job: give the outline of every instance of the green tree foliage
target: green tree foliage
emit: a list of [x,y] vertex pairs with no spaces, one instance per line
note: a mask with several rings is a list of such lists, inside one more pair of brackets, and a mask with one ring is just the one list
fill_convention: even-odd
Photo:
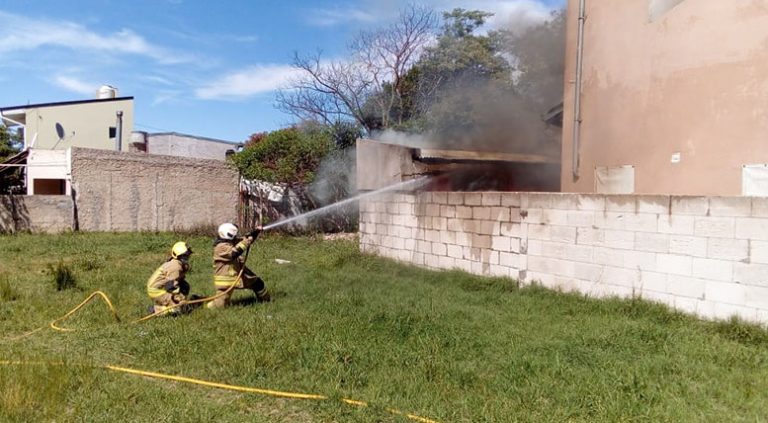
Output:
[[6,126],[0,125],[0,160],[3,160],[18,153],[20,150],[18,140],[16,136],[10,132]]
[[444,24],[436,45],[426,49],[425,53],[417,64],[423,76],[428,81],[437,81],[440,85],[459,81],[466,78],[490,78],[509,79],[510,64],[499,54],[502,38],[498,32],[492,32],[487,35],[477,35],[476,32],[486,21],[493,14],[476,10],[468,10],[457,8],[443,14]]
[[443,23],[435,45],[425,49],[424,53],[403,79],[402,114],[406,120],[395,129],[417,132],[472,124],[471,109],[458,93],[468,92],[491,81],[495,87],[507,90],[512,88],[511,65],[502,55],[501,47],[504,37],[498,31],[479,36],[478,31],[492,14],[482,11],[457,8],[443,14]]
[[232,160],[243,176],[247,179],[276,183],[285,183],[293,186],[310,184],[314,179],[315,173],[322,159],[332,149],[333,143],[332,132],[323,127],[314,125],[309,127],[291,127],[271,132],[265,135],[261,134],[255,134],[240,153],[235,154]]
[[[8,158],[19,153],[21,146],[17,136],[11,133],[6,126],[0,125],[0,162],[4,161]],[[21,185],[21,173],[19,169],[5,169],[0,167],[0,190],[0,194],[8,194],[12,187],[16,187]]]
[[347,121],[337,121],[328,128],[330,131],[332,136],[335,149],[340,150],[344,150],[351,147],[354,147],[356,142],[363,134],[363,129],[358,123]]

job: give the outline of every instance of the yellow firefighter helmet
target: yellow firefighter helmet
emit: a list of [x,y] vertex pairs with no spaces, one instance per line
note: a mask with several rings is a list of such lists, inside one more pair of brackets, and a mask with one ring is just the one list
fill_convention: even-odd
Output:
[[192,251],[186,242],[180,241],[174,244],[171,251],[171,256],[174,258],[178,258],[185,255],[191,255]]

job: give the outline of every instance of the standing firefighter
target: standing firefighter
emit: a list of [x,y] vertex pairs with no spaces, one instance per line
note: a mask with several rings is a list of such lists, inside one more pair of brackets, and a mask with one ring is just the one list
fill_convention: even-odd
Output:
[[214,273],[214,282],[217,298],[206,305],[210,308],[219,308],[228,305],[233,291],[229,289],[234,285],[234,289],[249,289],[254,292],[259,301],[270,301],[270,295],[262,279],[245,266],[245,251],[259,235],[260,229],[254,230],[242,239],[236,238],[238,231],[238,227],[230,223],[224,223],[218,227],[218,237],[214,243],[213,259]]
[[175,314],[182,312],[182,307],[177,305],[183,302],[186,298],[190,290],[190,286],[185,279],[185,274],[190,268],[189,261],[192,251],[186,242],[178,242],[173,245],[171,252],[171,258],[160,266],[152,275],[147,282],[147,293],[154,303],[152,310],[154,313]]

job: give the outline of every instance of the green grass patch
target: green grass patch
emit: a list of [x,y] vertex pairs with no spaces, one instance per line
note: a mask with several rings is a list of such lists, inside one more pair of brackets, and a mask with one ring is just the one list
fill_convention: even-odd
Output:
[[7,276],[3,275],[4,276],[0,276],[0,301],[7,302],[13,301],[17,300],[20,296],[18,292],[9,280]]
[[[384,410],[390,407],[445,422],[568,421],[584,422],[647,421],[766,421],[768,405],[768,340],[766,330],[740,321],[704,322],[640,299],[596,300],[532,286],[522,288],[513,280],[476,277],[460,272],[433,272],[358,253],[356,242],[267,236],[255,243],[248,264],[264,279],[274,295],[272,303],[257,303],[250,292],[236,292],[232,308],[221,310],[199,309],[188,315],[132,325],[125,322],[143,316],[149,303],[144,281],[163,262],[173,242],[184,239],[193,247],[189,280],[193,293],[212,295],[211,238],[201,236],[147,233],[115,234],[72,233],[52,236],[24,234],[0,237],[0,360],[64,361],[64,365],[0,366],[0,421],[133,421],[338,422],[407,421]],[[359,409],[336,401],[291,400],[221,390],[113,373],[94,367],[109,364],[253,387],[317,394],[368,401],[373,406]],[[46,324],[76,306],[88,293],[98,289],[108,293],[125,321],[114,323],[106,307],[95,300],[63,324],[78,331],[63,333],[47,329],[13,343],[5,340]],[[47,269],[61,264],[67,268],[79,289],[57,290]]]

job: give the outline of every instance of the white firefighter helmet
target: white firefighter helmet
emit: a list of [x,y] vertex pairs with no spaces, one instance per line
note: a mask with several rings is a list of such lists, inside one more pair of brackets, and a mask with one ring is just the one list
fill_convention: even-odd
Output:
[[238,232],[238,227],[231,223],[222,223],[218,228],[218,234],[221,239],[230,240],[234,239]]

